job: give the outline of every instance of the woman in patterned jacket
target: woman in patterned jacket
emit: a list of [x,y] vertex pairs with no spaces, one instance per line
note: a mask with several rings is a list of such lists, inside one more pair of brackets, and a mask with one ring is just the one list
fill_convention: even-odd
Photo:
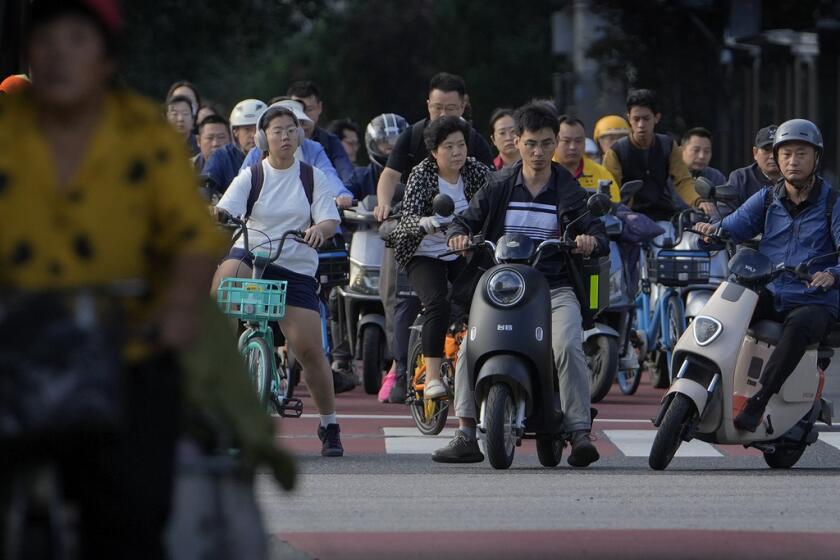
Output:
[[438,193],[448,194],[454,202],[456,215],[467,209],[471,197],[489,182],[490,170],[475,159],[467,156],[467,140],[470,126],[460,117],[441,117],[428,126],[424,133],[424,140],[431,155],[415,167],[408,178],[400,226],[389,236],[388,245],[394,247],[397,262],[407,269],[411,285],[416,291],[425,309],[425,320],[422,331],[423,352],[426,364],[425,399],[437,399],[446,395],[446,390],[439,378],[446,331],[450,321],[450,306],[447,285],[458,276],[465,266],[465,257],[453,255],[441,257],[448,249],[440,221],[433,214],[432,201]]

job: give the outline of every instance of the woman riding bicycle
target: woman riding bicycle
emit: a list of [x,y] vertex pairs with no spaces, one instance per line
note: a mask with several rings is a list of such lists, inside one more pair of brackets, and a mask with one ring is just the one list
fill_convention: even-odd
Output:
[[[275,255],[284,233],[291,230],[304,232],[301,244],[288,238],[277,261],[280,265],[270,265],[263,276],[268,279],[285,280],[287,284],[285,317],[279,322],[280,329],[301,363],[306,382],[321,416],[318,432],[324,456],[343,456],[343,449],[335,414],[332,374],[322,347],[317,282],[314,277],[318,264],[317,247],[334,235],[340,220],[326,175],[316,168],[310,168],[314,178],[312,192],[308,194],[301,178],[301,163],[295,156],[304,135],[299,121],[289,108],[274,105],[268,108],[259,119],[256,141],[265,156],[260,164],[264,179],[258,198],[249,207],[254,167],[246,169],[235,178],[216,207],[217,214],[247,217],[247,226],[251,231],[251,250],[260,249]],[[214,294],[224,277],[251,277],[252,260],[241,237],[218,268],[213,283]]]
[[464,270],[465,258],[458,256],[438,257],[449,250],[438,219],[432,215],[433,198],[440,193],[449,195],[455,203],[455,213],[459,214],[466,209],[472,196],[488,183],[490,170],[476,159],[466,156],[470,127],[461,117],[441,117],[430,124],[423,134],[430,156],[414,168],[408,178],[401,222],[389,239],[389,244],[394,246],[396,261],[407,270],[412,287],[416,290],[425,310],[425,319],[422,330],[422,341],[426,370],[424,395],[426,399],[437,399],[446,396],[446,389],[439,378],[446,332],[450,322],[451,308],[448,295],[448,285]]

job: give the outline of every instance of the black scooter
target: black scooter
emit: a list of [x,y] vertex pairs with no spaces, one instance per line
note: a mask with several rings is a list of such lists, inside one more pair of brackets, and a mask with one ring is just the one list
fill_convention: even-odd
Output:
[[603,216],[611,210],[609,196],[598,193],[589,198],[586,213],[570,223],[563,238],[545,240],[537,246],[530,237],[519,234],[504,235],[494,244],[475,235],[468,250],[491,249],[495,265],[482,274],[473,296],[468,327],[466,358],[476,401],[480,408],[479,430],[485,437],[487,457],[495,469],[508,469],[512,463],[515,450],[523,438],[536,438],[539,462],[544,466],[553,467],[560,463],[567,436],[562,433],[563,414],[552,348],[550,289],[544,275],[534,268],[549,247],[570,252],[577,244],[568,236],[572,226],[586,215]]

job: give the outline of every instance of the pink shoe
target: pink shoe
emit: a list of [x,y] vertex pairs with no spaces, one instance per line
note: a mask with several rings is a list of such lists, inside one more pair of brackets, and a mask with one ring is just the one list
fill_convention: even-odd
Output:
[[388,402],[389,396],[392,388],[396,382],[396,371],[392,368],[386,375],[383,380],[382,385],[378,393],[378,401],[384,403]]

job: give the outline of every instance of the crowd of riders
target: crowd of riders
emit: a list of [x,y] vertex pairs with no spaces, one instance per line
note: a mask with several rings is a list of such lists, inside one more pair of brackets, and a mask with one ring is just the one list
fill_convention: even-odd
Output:
[[[608,181],[610,200],[654,221],[668,221],[678,210],[695,206],[715,224],[744,204],[747,208],[722,223],[739,235],[762,220],[745,214],[753,195],[770,192],[785,211],[786,233],[805,209],[827,203],[820,194],[824,181],[816,175],[824,146],[817,126],[800,119],[756,130],[751,162],[727,174],[712,166],[712,132],[702,126],[691,127],[679,136],[656,131],[662,116],[656,92],[643,88],[628,92],[624,114],[605,115],[593,124],[564,113],[550,100],[536,99],[519,108],[496,108],[489,121],[488,140],[479,132],[483,127],[467,119],[470,98],[463,78],[442,72],[430,80],[427,92],[427,117],[410,124],[399,114],[378,114],[363,128],[346,118],[320,128],[325,96],[313,81],[292,82],[283,95],[266,101],[249,98],[238,102],[227,118],[188,82],[173,83],[164,104],[165,117],[182,136],[196,170],[217,192],[218,208],[243,217],[252,166],[262,161],[266,185],[249,218],[252,226],[271,235],[295,223],[307,232],[307,248],[291,248],[278,262],[277,277],[289,280],[289,308],[310,309],[309,327],[314,333],[318,284],[312,280],[319,245],[339,227],[339,211],[371,195],[376,195],[375,217],[382,222],[390,219],[399,190],[401,210],[388,231],[379,289],[384,304],[393,360],[379,393],[381,402],[404,403],[410,374],[406,360],[408,331],[419,309],[423,309],[422,343],[426,369],[424,399],[435,399],[447,396],[439,375],[446,331],[455,315],[467,305],[457,294],[471,287],[479,266],[466,254],[443,254],[466,247],[470,240],[458,226],[446,228],[432,210],[432,198],[443,192],[454,201],[456,215],[486,233],[485,221],[492,222],[491,235],[522,231],[538,241],[563,233],[564,224],[556,222],[556,209],[575,203],[581,191],[596,191],[600,182]],[[552,289],[555,354],[571,449],[570,463],[585,467],[599,458],[589,436],[589,377],[580,342],[587,311],[571,289],[578,280],[561,259],[548,258],[540,262]],[[812,295],[833,285],[835,277],[830,269],[807,286],[772,285],[768,291],[768,305],[779,319],[793,324],[799,336],[781,345],[770,372],[770,394],[797,360],[795,348],[806,330],[808,340],[821,338],[835,312],[836,295]],[[341,447],[331,393],[351,390],[358,382],[347,346],[333,340],[332,376],[321,357],[309,369],[307,379],[323,419],[320,433],[326,454],[340,454]],[[469,387],[454,397],[461,426],[453,441],[433,457],[439,461],[480,461]],[[577,239],[580,254],[598,256],[610,251],[599,221],[595,220]],[[701,176],[713,186],[730,185],[738,195],[723,208],[698,196],[694,181]],[[302,162],[315,168],[317,195],[307,211],[296,169]],[[417,299],[401,313],[393,294],[399,271],[405,272]],[[814,304],[826,312],[811,314],[821,319],[802,329],[791,310]],[[748,428],[770,395],[762,392],[741,418]],[[644,184],[631,198],[622,200],[620,185],[637,179]],[[807,192],[808,196],[786,196],[785,185]],[[244,257],[235,247],[227,257],[238,264]],[[282,165],[273,151],[281,149],[290,154]],[[777,250],[791,250],[786,237]],[[369,162],[359,161],[362,144]],[[823,228],[813,235],[830,235]]]
[[[114,439],[89,438],[64,456],[66,485],[82,500],[82,546],[115,558],[133,546],[137,558],[162,557],[160,535],[167,513],[181,405],[182,365],[174,356],[197,338],[201,306],[224,277],[250,277],[256,262],[241,238],[233,242],[214,227],[198,194],[200,184],[220,222],[236,218],[271,245],[293,230],[300,241],[286,244],[264,277],[286,282],[285,313],[278,326],[298,360],[320,418],[317,432],[324,456],[343,456],[335,395],[358,385],[351,346],[332,339],[332,355],[325,355],[323,308],[328,296],[318,280],[319,248],[341,231],[351,240],[353,228],[342,222],[342,213],[366,200],[386,236],[378,283],[392,360],[378,396],[384,402],[405,403],[415,366],[407,360],[409,333],[419,312],[425,317],[419,332],[425,367],[424,401],[452,398],[459,425],[454,438],[431,457],[438,462],[483,462],[476,429],[480,419],[465,359],[456,360],[453,396],[441,378],[442,364],[453,355],[444,347],[454,316],[466,317],[479,274],[488,268],[487,255],[469,251],[478,235],[489,241],[516,234],[533,245],[564,237],[568,252],[546,251],[532,264],[549,288],[551,340],[557,391],[563,410],[563,440],[570,443],[569,465],[585,468],[599,459],[591,433],[590,375],[583,349],[583,333],[593,318],[582,291],[581,261],[608,255],[610,243],[603,222],[586,209],[596,190],[633,219],[663,222],[689,206],[706,215],[694,226],[708,244],[724,235],[735,244],[760,238],[757,249],[775,263],[792,267],[840,247],[840,214],[834,189],[819,173],[824,146],[819,127],[801,118],[764,126],[756,132],[751,161],[727,174],[713,167],[713,133],[699,123],[676,136],[656,129],[662,117],[658,95],[650,89],[629,90],[623,111],[589,123],[543,99],[493,111],[488,128],[469,119],[469,95],[463,78],[446,72],[432,76],[427,90],[426,117],[412,124],[387,109],[362,127],[348,119],[321,122],[329,94],[310,81],[296,81],[267,101],[247,95],[228,112],[203,98],[193,83],[174,82],[160,106],[131,93],[114,80],[122,18],[114,2],[38,0],[25,36],[30,75],[12,75],[0,83],[0,209],[5,217],[0,238],[4,293],[76,289],[137,277],[144,282],[144,305],[126,310],[124,325],[153,325],[155,335],[125,343],[126,431]],[[840,267],[833,257],[803,277],[777,274],[761,293],[756,317],[781,324],[775,347],[761,375],[761,390],[748,399],[733,424],[754,433],[771,398],[779,392],[809,346],[824,339],[838,318]],[[1,322],[5,340],[21,340],[19,348],[6,347],[2,356],[44,353],[29,346],[54,335],[45,328],[26,338],[33,314],[23,310],[25,321]],[[699,181],[731,193],[725,208],[697,193]],[[448,218],[438,213],[436,200],[444,193],[451,204]],[[396,297],[398,282],[407,275],[410,297]],[[470,334],[455,352],[463,357],[475,340]],[[50,307],[50,321],[74,321]],[[626,197],[620,187],[630,181],[639,187]],[[97,350],[96,339],[72,331]],[[50,348],[58,352],[66,337]]]

